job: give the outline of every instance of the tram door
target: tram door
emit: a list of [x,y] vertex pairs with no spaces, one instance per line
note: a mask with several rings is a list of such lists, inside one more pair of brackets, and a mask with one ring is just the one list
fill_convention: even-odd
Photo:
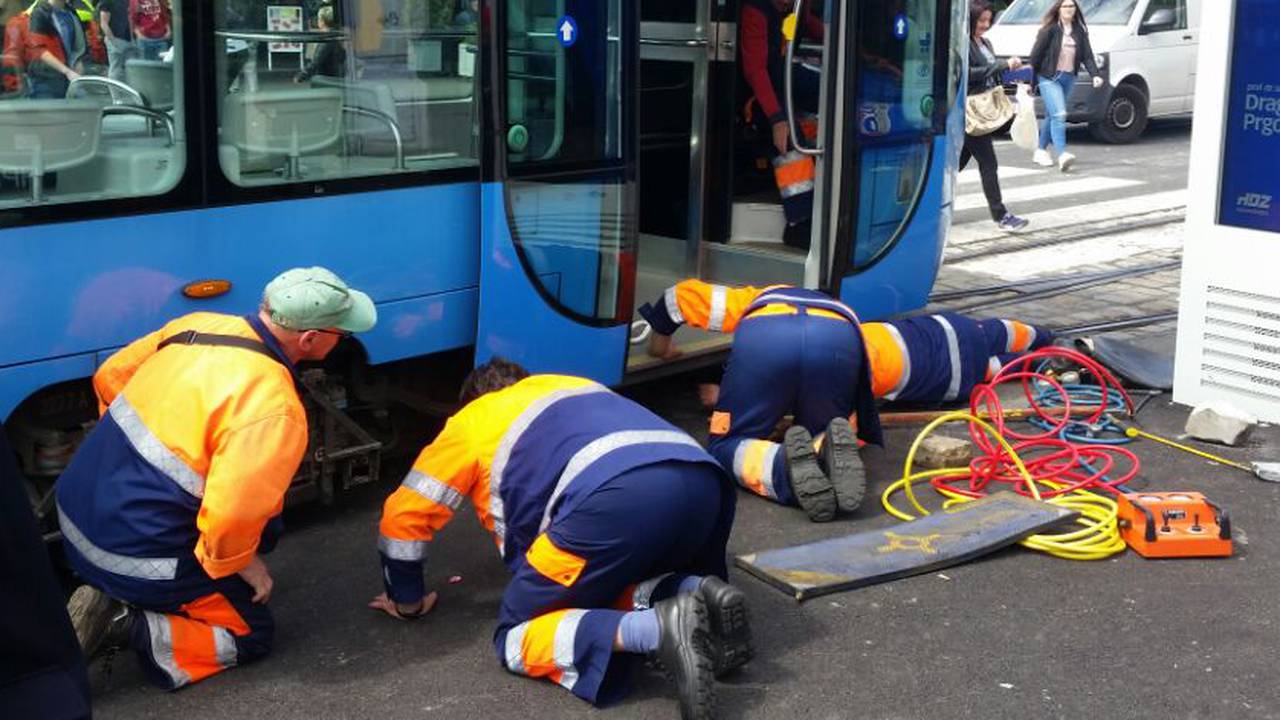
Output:
[[621,381],[635,292],[635,252],[637,228],[636,149],[637,13],[631,0],[508,0],[485,5],[494,14],[482,24],[488,49],[483,59],[484,85],[480,278],[476,348],[477,364],[497,355],[519,362],[532,371],[580,374],[611,385]]

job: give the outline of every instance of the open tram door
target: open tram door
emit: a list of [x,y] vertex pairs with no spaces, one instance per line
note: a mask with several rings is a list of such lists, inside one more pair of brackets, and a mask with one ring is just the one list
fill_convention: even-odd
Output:
[[532,371],[576,374],[614,385],[622,380],[634,295],[637,191],[635,101],[637,63],[636,6],[629,0],[489,0],[482,19],[482,184],[479,300],[475,361],[480,364],[496,354],[520,363]]

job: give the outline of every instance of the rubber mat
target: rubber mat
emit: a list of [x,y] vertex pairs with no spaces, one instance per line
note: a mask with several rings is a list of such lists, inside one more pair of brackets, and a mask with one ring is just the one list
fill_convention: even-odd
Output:
[[1173,385],[1174,348],[1172,335],[1165,340],[1155,339],[1144,342],[1143,346],[1099,335],[1090,338],[1088,343],[1082,345],[1084,350],[1121,378],[1139,386],[1162,390],[1171,390]]
[[1078,513],[1008,492],[1000,492],[980,500],[897,525],[803,545],[742,555],[735,558],[737,566],[801,601],[823,595],[867,586],[963,563],[1075,518]]

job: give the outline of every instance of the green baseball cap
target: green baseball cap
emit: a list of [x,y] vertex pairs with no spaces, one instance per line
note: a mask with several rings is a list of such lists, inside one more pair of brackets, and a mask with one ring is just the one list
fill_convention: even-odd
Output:
[[366,332],[375,326],[377,318],[375,305],[369,296],[351,288],[334,273],[323,267],[290,269],[280,274],[265,287],[264,296],[272,321],[288,329],[300,331],[304,330],[334,328],[350,332]]

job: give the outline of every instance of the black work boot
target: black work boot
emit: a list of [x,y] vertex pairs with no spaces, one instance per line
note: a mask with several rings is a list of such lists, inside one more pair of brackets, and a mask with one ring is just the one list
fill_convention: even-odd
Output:
[[682,594],[657,603],[653,609],[658,620],[660,633],[659,646],[654,655],[677,685],[682,720],[712,720],[715,715],[715,687],[712,652],[712,633],[707,605],[702,592]]
[[799,504],[813,522],[826,522],[834,519],[837,507],[836,496],[830,480],[823,472],[817,461],[810,432],[802,426],[795,425],[787,429],[784,438],[784,447],[786,455],[786,467],[793,491]]
[[829,478],[835,493],[838,507],[841,512],[851,512],[857,509],[865,496],[866,488],[866,476],[864,467],[860,457],[855,433],[849,421],[841,417],[837,417],[829,422],[819,457],[820,463]]
[[749,624],[746,596],[741,590],[712,574],[701,579],[698,590],[705,600],[708,609],[714,640],[713,646],[714,674],[719,677],[746,664],[754,657],[754,651]]
[[86,660],[90,659],[103,646],[104,642],[119,643],[119,631],[112,632],[112,626],[119,624],[116,618],[124,608],[123,604],[109,597],[94,587],[87,585],[81,585],[73,593],[67,604],[67,611],[70,616],[76,636]]

